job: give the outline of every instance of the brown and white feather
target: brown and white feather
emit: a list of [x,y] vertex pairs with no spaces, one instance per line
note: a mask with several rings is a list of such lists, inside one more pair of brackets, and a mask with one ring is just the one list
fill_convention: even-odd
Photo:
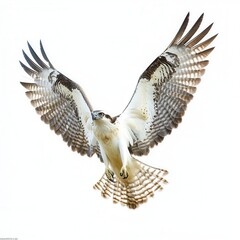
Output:
[[178,32],[165,52],[155,59],[151,65],[144,71],[139,80],[136,88],[131,100],[119,118],[123,125],[129,128],[132,133],[133,139],[129,146],[130,152],[135,155],[145,155],[149,153],[150,148],[162,141],[165,136],[171,133],[172,129],[177,127],[182,120],[182,117],[186,111],[187,105],[191,100],[196,90],[196,86],[201,80],[201,76],[205,73],[205,68],[208,64],[208,60],[204,60],[214,48],[205,49],[214,40],[217,34],[204,41],[199,43],[210,31],[212,24],[195,37],[193,37],[199,28],[203,18],[203,13],[200,17],[189,31],[183,36],[189,21],[189,13],[185,19]]
[[51,129],[55,131],[56,134],[60,134],[65,142],[70,146],[73,151],[76,151],[82,155],[92,156],[95,152],[101,158],[99,147],[97,143],[92,140],[92,132],[88,130],[87,125],[88,120],[91,118],[91,114],[92,108],[83,91],[79,85],[69,79],[61,73],[57,71],[49,61],[41,43],[40,42],[42,55],[48,65],[40,59],[30,45],[29,43],[28,45],[30,52],[35,61],[31,60],[23,50],[23,54],[27,62],[31,68],[28,67],[21,62],[20,63],[24,70],[34,79],[34,83],[28,83],[20,82],[27,90],[26,95],[31,99],[31,103],[36,109],[37,113],[41,115],[41,119],[47,124],[49,124]]

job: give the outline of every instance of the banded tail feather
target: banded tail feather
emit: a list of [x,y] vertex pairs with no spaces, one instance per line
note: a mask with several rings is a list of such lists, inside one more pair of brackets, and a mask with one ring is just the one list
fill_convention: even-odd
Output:
[[155,192],[163,189],[162,185],[167,183],[167,181],[164,177],[169,171],[165,170],[152,167],[141,162],[137,160],[139,167],[139,171],[130,183],[123,183],[121,179],[119,179],[114,174],[113,180],[109,180],[105,173],[100,180],[94,185],[94,189],[100,190],[103,197],[106,198],[112,198],[114,203],[120,203],[123,205],[127,206],[132,209],[136,208],[141,204],[146,202],[149,197],[153,197]]

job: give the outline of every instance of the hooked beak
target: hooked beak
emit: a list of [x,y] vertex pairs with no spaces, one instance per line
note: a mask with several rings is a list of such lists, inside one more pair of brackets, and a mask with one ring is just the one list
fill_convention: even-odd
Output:
[[92,111],[91,116],[93,121],[96,120],[96,116]]

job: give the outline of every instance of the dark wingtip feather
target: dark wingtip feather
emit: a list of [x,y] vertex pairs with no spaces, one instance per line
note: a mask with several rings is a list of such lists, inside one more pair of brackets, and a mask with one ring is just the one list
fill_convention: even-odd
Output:
[[38,72],[36,72],[28,67],[20,61],[19,62],[21,66],[28,75],[32,76],[37,73]]
[[178,44],[181,45],[185,44],[187,42],[189,42],[187,41],[191,39],[191,38],[196,32],[200,26],[202,22],[204,15],[204,13],[202,13],[201,16],[200,16],[192,27],[187,33],[180,41]]
[[27,84],[29,83],[24,82],[20,82],[20,83],[23,87],[27,88]]
[[27,42],[28,46],[29,49],[31,54],[36,62],[43,68],[49,68],[38,56],[32,47],[29,42]]
[[43,57],[48,63],[51,68],[56,69],[54,67],[48,58],[43,47],[42,41],[40,39],[40,49]]
[[180,28],[174,38],[169,45],[168,48],[173,45],[177,43],[180,39],[184,33],[187,27],[189,21],[190,13],[189,11],[185,18]]
[[205,37],[212,27],[213,25],[213,23],[211,24],[199,34],[194,38],[187,43],[189,44],[185,45],[190,48],[193,47]]
[[40,72],[42,71],[42,68],[30,59],[27,54],[26,54],[24,50],[22,50],[23,55],[25,59],[31,68],[33,68],[35,71]]
[[193,47],[193,50],[199,52],[203,49],[207,47],[210,43],[211,44],[212,41],[216,38],[218,34],[215,34],[215,35],[204,41],[198,44]]
[[35,83],[21,82],[20,83],[21,85],[28,90],[31,90],[32,86],[36,84]]

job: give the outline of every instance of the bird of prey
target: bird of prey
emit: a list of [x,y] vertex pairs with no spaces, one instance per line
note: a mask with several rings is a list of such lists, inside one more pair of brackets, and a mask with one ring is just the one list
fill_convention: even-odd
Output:
[[21,67],[35,80],[31,83],[20,82],[27,89],[26,94],[44,122],[50,125],[50,128],[60,135],[72,150],[89,157],[96,155],[105,165],[105,173],[93,187],[101,191],[103,197],[111,197],[115,203],[120,203],[134,209],[143,203],[167,182],[164,177],[168,171],[147,165],[137,160],[136,156],[147,155],[152,147],[158,145],[181,121],[187,106],[196,90],[196,86],[200,81],[208,62],[206,58],[214,48],[207,48],[217,35],[204,39],[212,27],[212,24],[200,33],[196,33],[203,19],[203,13],[184,36],[189,20],[189,12],[176,35],[164,52],[153,61],[141,75],[131,99],[121,114],[114,117],[100,110],[94,110],[82,88],[76,83],[54,68],[46,54],[40,40],[40,48],[43,60],[38,56],[28,42],[28,47],[34,61],[23,51],[24,57],[29,66],[24,65],[20,60]]

